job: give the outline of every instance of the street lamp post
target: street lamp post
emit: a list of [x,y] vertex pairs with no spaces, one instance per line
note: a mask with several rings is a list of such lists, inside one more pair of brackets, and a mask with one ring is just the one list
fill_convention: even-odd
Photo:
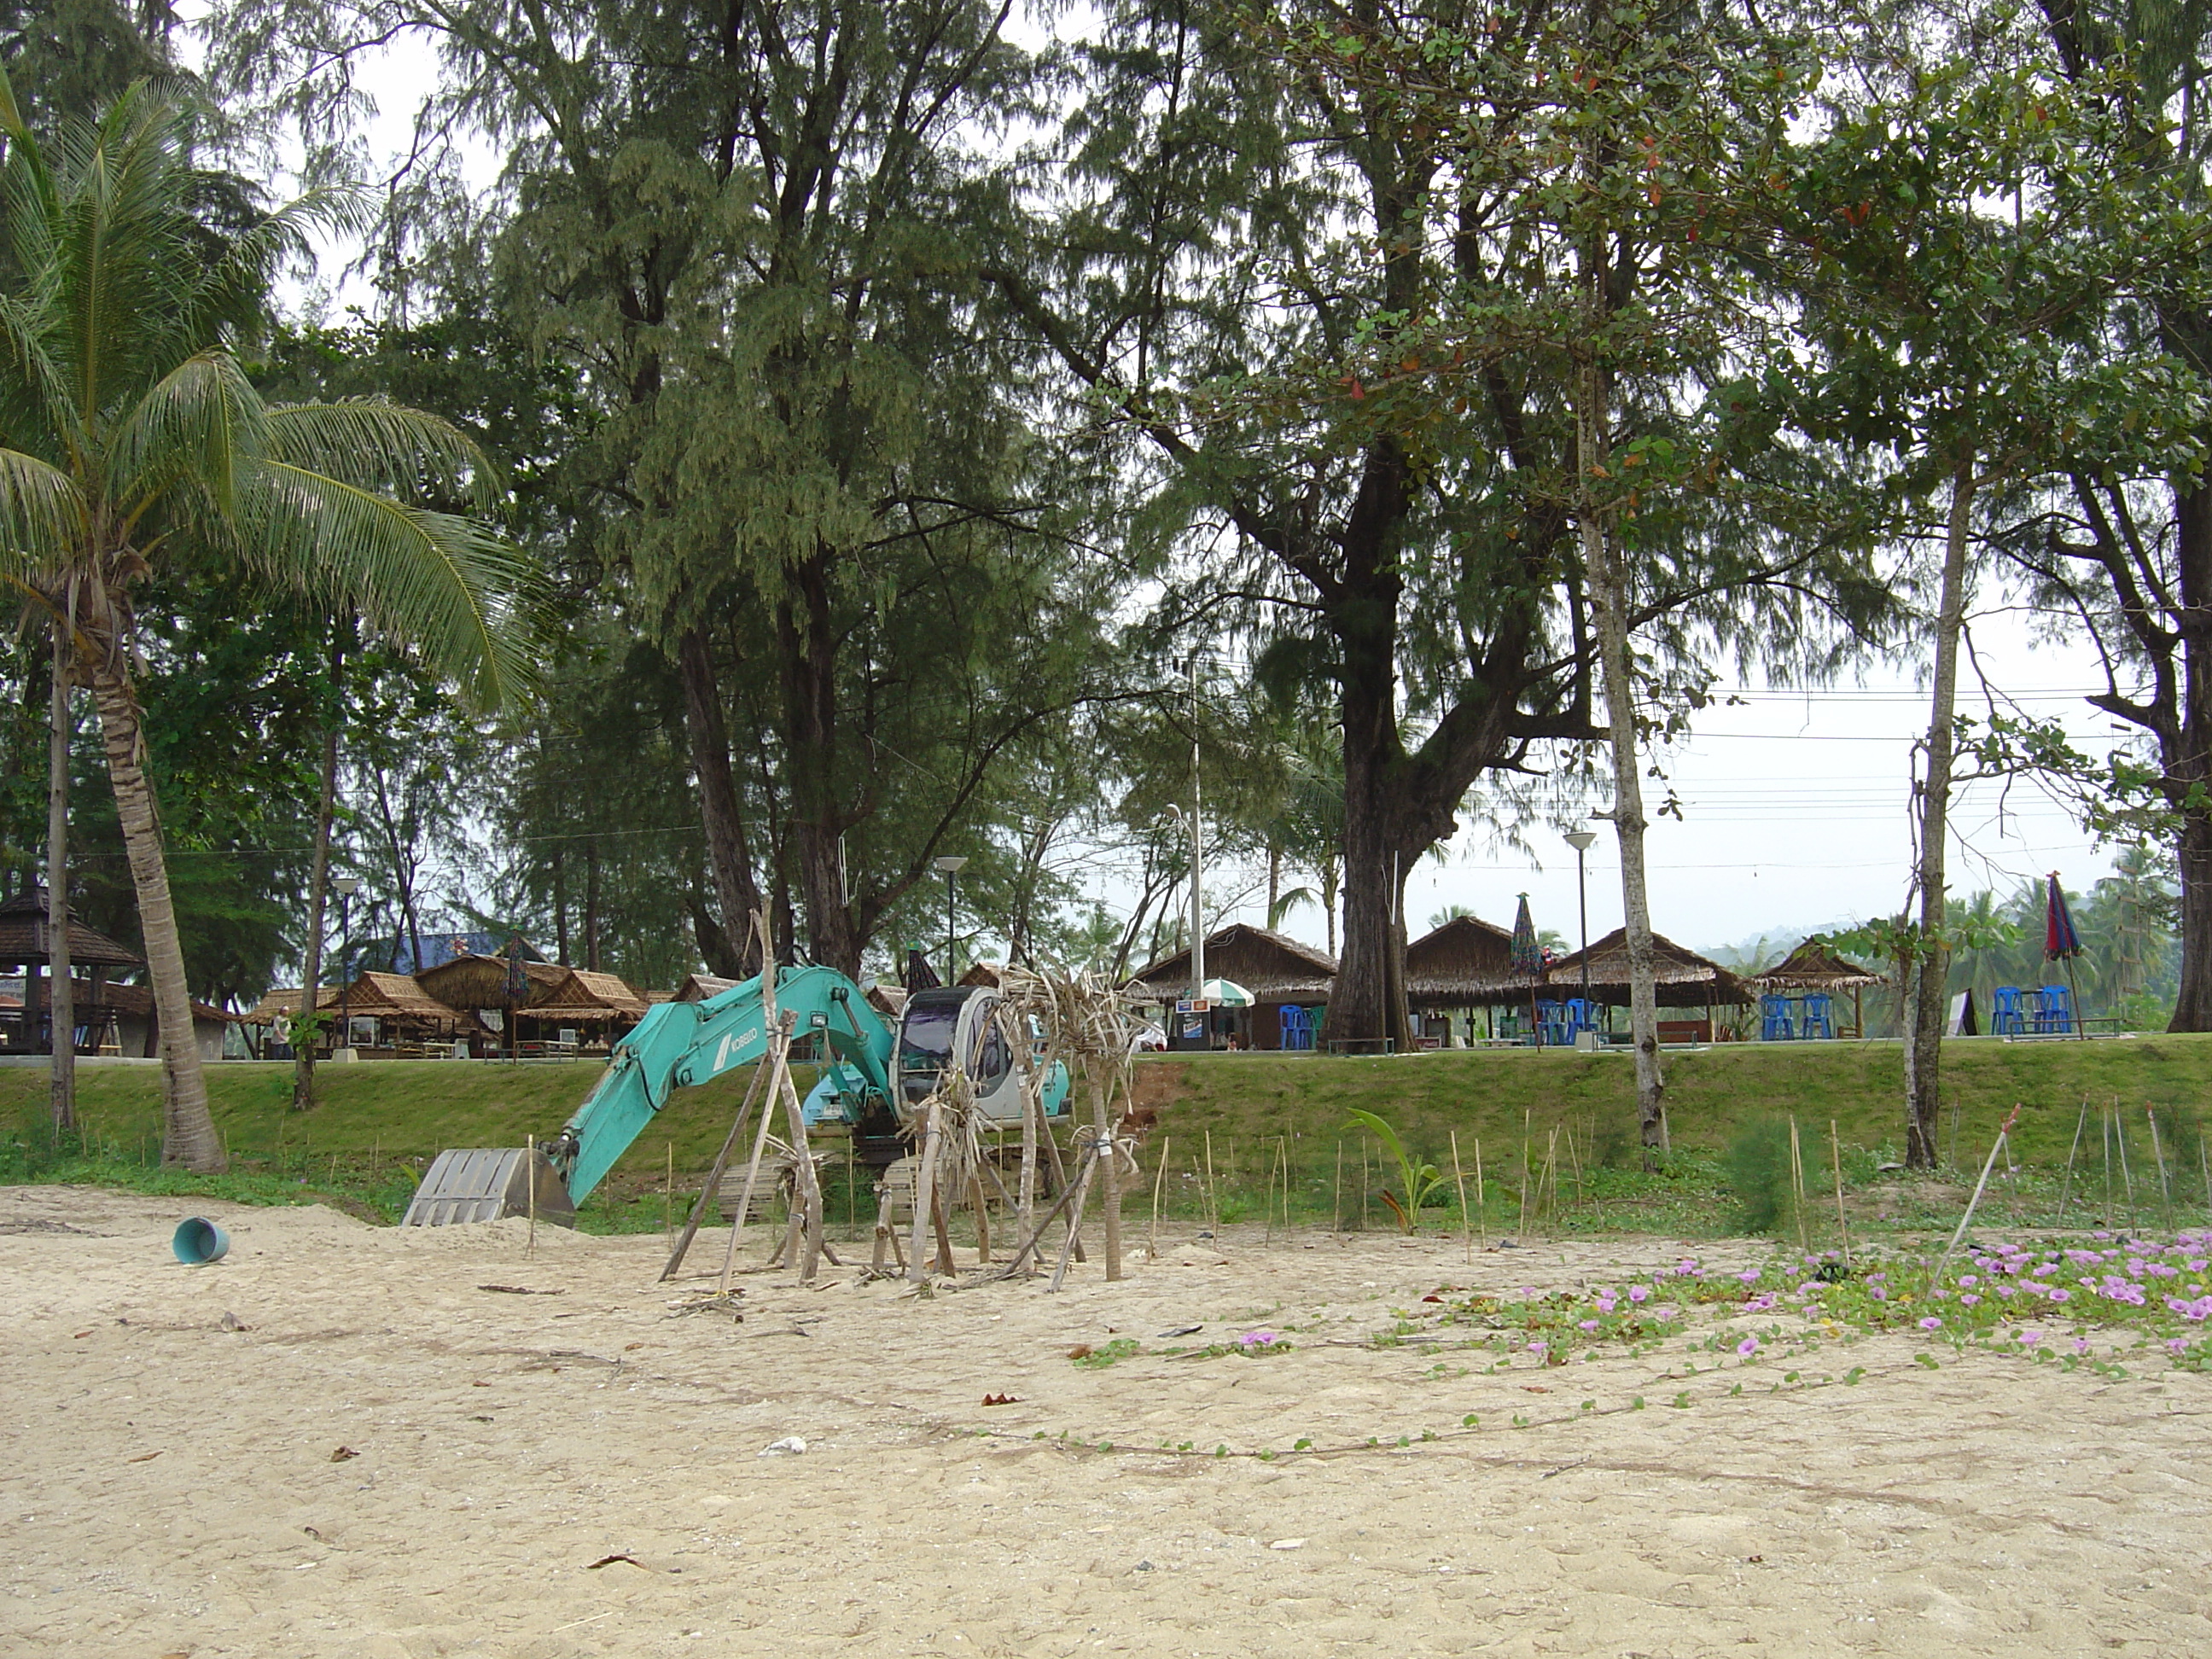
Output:
[[947,885],[946,965],[945,981],[948,988],[954,983],[956,976],[954,952],[955,945],[955,882],[957,874],[968,860],[963,856],[947,855],[935,858],[933,866],[945,875]]
[[349,940],[349,901],[360,890],[362,884],[356,877],[343,876],[334,878],[331,884],[338,897],[340,915],[339,966],[341,975],[340,1022],[339,1031],[342,1041],[337,1046],[350,1051],[352,1048],[349,1018],[349,975],[347,950]]
[[1581,938],[1581,983],[1584,1020],[1589,1019],[1590,994],[1585,854],[1596,840],[1595,833],[1585,830],[1566,832],[1564,838],[1577,851],[1578,893]]

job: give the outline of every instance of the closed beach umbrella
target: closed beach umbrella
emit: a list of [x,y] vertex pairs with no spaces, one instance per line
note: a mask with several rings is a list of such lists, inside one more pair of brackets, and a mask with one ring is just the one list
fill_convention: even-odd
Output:
[[2057,872],[2048,877],[2047,885],[2045,957],[2050,961],[2069,958],[2081,955],[2083,949]]
[[2073,959],[2084,952],[2057,872],[2052,872],[2047,881],[2045,960],[2063,960],[2067,966],[2069,988],[2076,1036],[2086,1039],[2086,1027],[2083,1024]]
[[1544,965],[1542,952],[1531,915],[1527,894],[1519,895],[1519,905],[1510,944],[1510,965],[1515,974],[1534,975],[1541,973]]
[[1542,1036],[1541,1028],[1537,1020],[1535,981],[1544,969],[1543,952],[1534,925],[1526,892],[1519,895],[1519,903],[1510,949],[1510,963],[1513,972],[1531,977],[1529,1010],[1531,1028],[1540,1048]]

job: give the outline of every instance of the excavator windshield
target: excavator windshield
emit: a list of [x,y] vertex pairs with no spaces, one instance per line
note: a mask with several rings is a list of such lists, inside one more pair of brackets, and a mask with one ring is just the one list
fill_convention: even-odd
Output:
[[900,1028],[898,1068],[901,1092],[909,1103],[925,1097],[936,1087],[939,1076],[951,1065],[961,1009],[970,993],[966,988],[951,990],[917,993],[909,1001]]

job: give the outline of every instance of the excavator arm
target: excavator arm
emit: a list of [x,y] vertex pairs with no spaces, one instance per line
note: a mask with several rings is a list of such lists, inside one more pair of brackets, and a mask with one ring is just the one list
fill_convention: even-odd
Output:
[[[767,1053],[770,1029],[758,976],[700,1003],[665,1003],[655,1006],[614,1048],[608,1071],[546,1150],[573,1202],[580,1202],[665,1105],[673,1089],[701,1085],[729,1070],[757,1062]],[[860,1093],[891,1099],[894,1038],[856,983],[830,968],[810,966],[776,969],[775,1001],[778,1012],[794,1015],[794,1036],[818,1033],[848,1085],[857,1082]]]

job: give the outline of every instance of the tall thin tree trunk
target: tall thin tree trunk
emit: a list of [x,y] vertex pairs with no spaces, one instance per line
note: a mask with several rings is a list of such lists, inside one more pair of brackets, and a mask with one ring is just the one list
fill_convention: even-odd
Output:
[[58,616],[52,625],[49,775],[47,944],[50,971],[51,1109],[54,1129],[64,1133],[76,1130],[74,1045],[75,1018],[69,927],[68,805],[70,752],[73,727],[70,696],[72,659],[70,619]]
[[1614,791],[1612,817],[1620,852],[1640,1136],[1646,1155],[1669,1151],[1670,1139],[1665,1108],[1665,1080],[1658,1048],[1654,959],[1645,865],[1645,820],[1641,797],[1639,748],[1635,720],[1633,663],[1629,636],[1627,576],[1603,511],[1595,503],[1593,484],[1609,459],[1604,416],[1608,395],[1603,374],[1592,367],[1583,372],[1577,413],[1578,518],[1593,614],[1599,640],[1601,681],[1607,708]]
[[[329,659],[333,714],[325,733],[319,805],[311,862],[310,905],[302,992],[307,1041],[296,1046],[292,1109],[302,1112],[313,1108],[317,1021],[323,938],[327,901],[329,851],[335,812],[341,726],[343,722],[346,639],[343,623],[334,622]],[[395,872],[412,933],[411,894],[395,834],[392,837]],[[381,769],[378,769],[380,801],[389,831],[391,817]],[[419,939],[411,945],[416,953],[410,971],[421,972]],[[347,1032],[334,1048],[350,1039]]]
[[295,1047],[292,1109],[301,1112],[313,1108],[316,1040],[331,830],[334,818],[339,736],[335,721],[325,732],[319,806],[312,854],[309,908],[302,988],[302,1013],[305,1019],[304,1037]]
[[587,971],[600,971],[599,934],[600,886],[599,858],[595,837],[586,841],[586,877],[584,917],[584,950]]
[[761,942],[750,937],[750,920],[763,908],[746,848],[732,766],[728,732],[710,642],[703,627],[693,627],[678,637],[678,669],[684,696],[686,726],[707,847],[708,867],[725,936],[738,953],[741,974],[757,973],[762,961]]
[[565,878],[565,849],[556,847],[552,853],[551,885],[556,940],[556,960],[561,966],[570,966]]
[[158,1022],[164,1076],[163,1164],[203,1173],[222,1173],[229,1164],[210,1112],[202,1065],[196,1044],[186,971],[166,867],[155,793],[143,769],[142,718],[133,690],[115,669],[104,666],[93,672],[92,687],[135,892]]
[[1946,852],[1959,646],[1962,630],[1969,531],[1976,483],[1972,457],[1960,462],[1953,475],[1940,599],[1925,782],[1921,805],[1919,860],[1916,878],[1919,898],[1918,935],[1908,975],[1908,1026],[1905,1057],[1907,1123],[1906,1163],[1911,1167],[1934,1169],[1939,1162],[1940,1048],[1947,1009],[1948,954],[1942,944],[1946,915]]

